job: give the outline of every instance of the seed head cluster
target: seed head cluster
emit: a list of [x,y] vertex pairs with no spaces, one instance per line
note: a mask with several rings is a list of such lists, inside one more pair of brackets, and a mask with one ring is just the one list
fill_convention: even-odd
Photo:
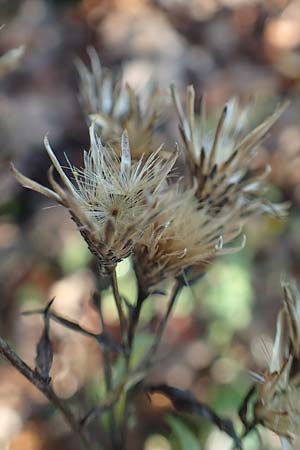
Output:
[[[235,100],[230,101],[224,109],[218,122],[212,128],[208,128],[204,101],[200,117],[195,114],[195,91],[190,85],[187,90],[185,111],[176,89],[172,86],[171,91],[183,142],[184,169],[177,162],[178,150],[166,152],[156,145],[157,139],[155,128],[157,113],[157,99],[155,95],[138,95],[128,86],[123,86],[121,77],[116,78],[108,71],[103,69],[94,50],[90,50],[91,70],[82,63],[78,63],[80,78],[80,96],[87,120],[90,124],[90,150],[83,155],[84,163],[82,169],[69,165],[70,179],[66,174],[51,148],[46,137],[45,147],[52,164],[49,174],[50,189],[22,175],[13,165],[14,174],[21,184],[42,194],[67,208],[103,272],[109,272],[123,259],[132,256],[138,281],[145,291],[149,291],[163,281],[186,274],[191,269],[201,274],[218,255],[239,251],[246,244],[242,231],[246,220],[259,213],[266,212],[284,215],[287,205],[274,205],[267,201],[264,196],[266,170],[261,171],[253,168],[253,161],[258,145],[282,112],[285,106],[280,107],[260,125],[246,133],[248,108],[241,110]],[[61,182],[56,181],[53,170],[57,172]]]
[[90,68],[80,60],[77,62],[77,66],[80,79],[80,92],[79,97],[88,122],[95,124],[103,142],[113,145],[116,150],[120,151],[120,137],[125,128],[128,133],[133,158],[137,159],[143,155],[156,150],[156,146],[153,133],[158,119],[158,106],[159,98],[157,89],[153,83],[149,83],[145,87],[139,94],[134,91],[129,84],[123,82],[122,74],[115,75],[102,67],[98,56],[96,52],[93,48],[89,48],[88,51],[90,59]]

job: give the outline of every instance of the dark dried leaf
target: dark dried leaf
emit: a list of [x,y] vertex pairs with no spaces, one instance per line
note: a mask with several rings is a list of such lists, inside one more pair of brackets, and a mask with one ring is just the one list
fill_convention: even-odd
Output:
[[53,350],[52,345],[49,334],[50,330],[50,308],[53,303],[54,297],[48,304],[43,312],[44,325],[42,334],[36,348],[36,370],[43,379],[48,383],[51,381],[50,372],[52,366],[53,358]]
[[242,450],[241,442],[235,431],[232,423],[230,420],[221,418],[208,406],[198,401],[190,391],[180,389],[164,384],[160,384],[158,385],[151,385],[146,387],[145,390],[148,393],[161,393],[170,399],[174,407],[178,412],[192,414],[199,416],[208,420],[218,427],[222,431],[229,435],[234,440],[236,447],[240,450]]

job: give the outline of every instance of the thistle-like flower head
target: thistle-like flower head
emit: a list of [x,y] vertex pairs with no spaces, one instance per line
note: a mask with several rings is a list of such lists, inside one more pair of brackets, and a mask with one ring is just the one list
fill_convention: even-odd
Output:
[[212,214],[221,214],[223,210],[237,206],[241,207],[242,216],[250,216],[259,212],[268,212],[285,215],[286,205],[277,205],[269,203],[262,195],[266,187],[265,178],[269,171],[269,166],[262,171],[254,168],[253,163],[258,145],[286,107],[286,103],[276,109],[274,113],[249,133],[245,133],[246,128],[249,124],[250,107],[241,108],[236,99],[230,100],[224,108],[218,121],[214,127],[209,128],[206,116],[205,99],[202,99],[200,116],[195,115],[195,92],[193,86],[188,86],[186,96],[186,107],[185,111],[174,86],[170,86],[179,121],[179,127],[186,151],[186,161],[188,169],[188,177],[192,185],[196,184],[196,195],[199,200],[211,205]]
[[284,279],[282,283],[284,294],[284,306],[278,314],[275,340],[269,364],[269,368],[262,377],[257,377],[260,381],[258,388],[258,397],[255,406],[255,417],[257,421],[277,434],[281,437],[282,446],[284,450],[292,449],[295,439],[300,437],[300,371],[299,348],[300,324],[299,317],[300,299],[300,295],[295,283]]
[[135,248],[133,257],[139,282],[143,287],[149,289],[165,279],[183,275],[185,270],[191,267],[196,267],[198,272],[202,272],[209,263],[218,255],[231,253],[239,251],[244,245],[244,237],[240,245],[231,247],[225,246],[239,236],[241,232],[238,209],[213,218],[206,203],[200,206],[194,195],[194,190],[182,191],[178,188],[162,194],[160,202],[171,207],[166,216],[160,215],[147,230]]
[[157,146],[154,141],[153,134],[157,119],[157,111],[158,97],[156,88],[152,84],[148,84],[139,96],[127,83],[124,87],[121,74],[115,78],[111,72],[102,68],[100,61],[95,49],[89,47],[88,51],[91,63],[91,70],[79,60],[77,64],[80,78],[80,100],[87,118],[98,127],[103,142],[113,144],[115,149],[121,151],[120,146],[120,137],[124,129],[127,129],[131,145],[132,159],[139,159],[141,156],[155,150]]
[[18,181],[26,187],[34,190],[61,204],[67,208],[89,246],[92,253],[96,255],[101,269],[108,272],[120,261],[130,255],[134,246],[155,218],[160,212],[157,206],[157,198],[176,159],[176,153],[168,160],[161,160],[159,156],[159,149],[147,158],[141,157],[139,161],[132,162],[127,132],[123,133],[121,143],[122,154],[120,158],[112,147],[103,145],[96,134],[93,125],[90,129],[91,150],[84,153],[84,167],[80,169],[70,166],[74,181],[70,181],[54,154],[46,137],[45,146],[54,167],[59,175],[63,185],[63,188],[55,181],[51,169],[49,173],[49,180],[52,190],[40,185],[24,176],[13,167],[13,171]]

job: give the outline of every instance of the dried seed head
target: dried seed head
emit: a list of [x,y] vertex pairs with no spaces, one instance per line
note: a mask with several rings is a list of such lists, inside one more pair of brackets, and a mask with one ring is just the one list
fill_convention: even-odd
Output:
[[186,161],[188,169],[188,177],[192,186],[196,185],[196,195],[200,202],[209,202],[214,214],[223,214],[223,210],[237,206],[241,207],[243,216],[251,216],[258,213],[265,212],[281,216],[286,214],[287,204],[273,204],[264,198],[263,193],[266,187],[265,179],[270,167],[260,170],[253,168],[253,160],[256,154],[256,148],[282,113],[286,107],[286,103],[276,109],[274,113],[258,126],[247,134],[246,129],[249,124],[249,115],[252,106],[241,108],[236,99],[230,100],[224,108],[217,123],[212,129],[207,126],[205,99],[202,97],[200,117],[195,115],[195,92],[193,86],[188,86],[186,96],[186,108],[185,112],[174,86],[170,86],[179,121],[179,125],[186,152]]
[[127,132],[123,133],[121,143],[122,154],[120,158],[112,147],[104,146],[96,134],[93,126],[90,126],[90,138],[91,144],[90,151],[84,153],[84,166],[81,170],[69,165],[75,182],[69,180],[53,152],[46,137],[45,146],[53,165],[60,177],[63,187],[55,181],[51,169],[49,173],[49,181],[53,190],[44,187],[24,176],[13,167],[13,171],[18,181],[26,187],[32,189],[65,206],[69,211],[79,230],[86,241],[92,253],[96,256],[103,271],[109,271],[119,262],[131,254],[133,247],[159,213],[157,198],[176,159],[176,153],[168,160],[161,160],[158,150],[150,155],[148,159],[142,157],[139,161],[132,161]]
[[113,145],[116,150],[121,151],[120,144],[120,137],[124,129],[127,129],[131,146],[132,159],[139,159],[143,154],[147,154],[152,151],[156,150],[157,146],[153,137],[153,133],[157,120],[158,93],[156,88],[150,84],[142,91],[140,95],[136,94],[128,84],[124,86],[121,74],[116,77],[109,71],[102,68],[100,61],[95,49],[89,47],[88,51],[91,63],[91,70],[81,62],[83,61],[78,61],[77,65],[80,78],[80,100],[89,122],[95,123],[100,133],[103,142]]
[[161,195],[160,202],[167,205],[161,208],[169,213],[165,215],[160,215],[157,219],[146,231],[136,246],[133,256],[136,273],[140,284],[144,289],[148,289],[169,278],[182,275],[185,270],[193,266],[200,272],[218,255],[236,252],[243,248],[244,242],[240,246],[230,247],[225,246],[240,235],[241,229],[239,216],[240,212],[233,210],[229,213],[215,217],[210,214],[207,205],[199,206],[193,190],[182,192],[174,189]]
[[294,448],[293,444],[296,439],[300,437],[300,385],[299,334],[300,323],[299,320],[299,308],[300,294],[294,282],[284,279],[282,283],[284,294],[284,306],[278,315],[275,340],[272,353],[269,364],[269,368],[261,378],[261,382],[258,386],[258,397],[256,402],[254,411],[257,422],[272,430],[281,437],[282,447],[286,450]]

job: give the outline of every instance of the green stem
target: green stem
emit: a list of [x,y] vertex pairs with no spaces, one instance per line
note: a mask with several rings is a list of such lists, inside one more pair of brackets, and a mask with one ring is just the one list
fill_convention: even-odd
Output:
[[[106,391],[109,395],[113,393],[113,383],[111,362],[109,353],[108,349],[105,345],[103,348],[103,358],[104,372],[104,376]],[[113,449],[116,450],[120,448],[120,440],[119,435],[117,429],[117,423],[114,409],[113,405],[109,413],[110,429],[110,436]],[[102,309],[102,305],[100,300],[99,305],[99,315],[103,333],[106,331],[106,326]]]
[[155,339],[149,351],[145,357],[139,365],[138,370],[144,370],[148,369],[152,366],[154,357],[157,351],[164,333],[166,326],[172,311],[174,307],[179,294],[181,290],[184,285],[180,279],[176,279],[171,292],[169,299],[167,310],[164,316],[159,325],[156,335]]
[[122,340],[124,347],[126,353],[127,351],[127,322],[126,317],[124,312],[123,303],[119,292],[117,278],[116,273],[116,269],[114,268],[113,267],[110,278],[115,302],[118,314],[120,324],[120,328]]

